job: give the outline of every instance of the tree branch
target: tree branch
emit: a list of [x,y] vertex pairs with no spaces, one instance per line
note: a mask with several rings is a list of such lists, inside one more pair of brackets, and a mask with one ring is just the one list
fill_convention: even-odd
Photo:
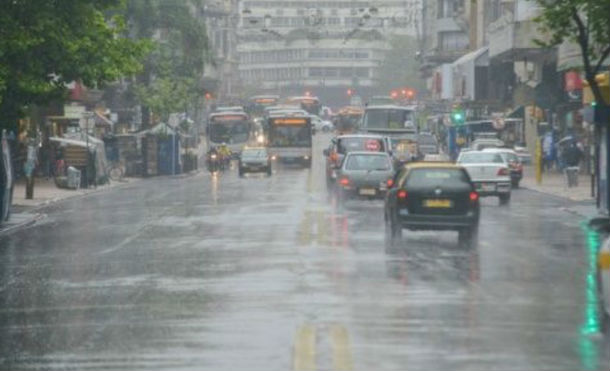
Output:
[[586,27],[583,22],[578,13],[577,7],[571,7],[571,16],[576,24],[578,29],[578,33],[577,37],[581,48],[581,52],[585,69],[585,72],[587,75],[592,74],[591,67],[589,52],[589,43],[588,36],[586,31]]
[[601,69],[603,65],[605,59],[607,59],[610,55],[610,46],[608,46],[602,53],[599,60],[596,65],[593,72],[596,76],[598,74]]

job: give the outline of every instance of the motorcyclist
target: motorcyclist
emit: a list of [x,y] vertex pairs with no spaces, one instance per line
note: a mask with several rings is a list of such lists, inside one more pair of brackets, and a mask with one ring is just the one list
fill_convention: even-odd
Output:
[[231,152],[227,145],[223,142],[218,149],[218,154],[220,155],[223,165],[225,165],[229,163],[231,156]]
[[206,156],[207,156],[208,167],[211,168],[214,162],[218,162],[220,160],[220,156],[218,151],[216,147],[214,146],[212,146],[208,151]]

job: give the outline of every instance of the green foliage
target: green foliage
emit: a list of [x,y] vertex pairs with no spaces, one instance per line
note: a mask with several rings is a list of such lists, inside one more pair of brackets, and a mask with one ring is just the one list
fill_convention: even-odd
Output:
[[419,63],[416,58],[415,54],[418,49],[415,39],[409,36],[395,36],[390,41],[390,49],[386,54],[378,70],[378,74],[376,78],[376,85],[377,89],[386,93],[391,90],[406,87],[414,88],[419,91],[423,90],[424,84],[419,74]]
[[51,100],[65,97],[67,83],[80,79],[87,87],[99,86],[128,74],[134,74],[142,68],[140,61],[149,49],[147,43],[129,39],[124,35],[125,25],[120,15],[109,16],[122,5],[120,0],[15,0],[3,2],[0,14],[0,116],[2,120],[0,126],[9,127],[14,125],[16,119],[23,115],[24,108],[33,103],[46,103]]
[[203,7],[203,2],[199,0],[129,0],[126,15],[130,23],[132,32],[139,37],[154,39],[154,49],[145,62],[146,67],[135,88],[136,97],[158,117],[165,121],[171,112],[184,112],[189,105],[195,105],[205,93],[201,85],[205,62],[211,62],[205,24],[197,14]]
[[601,71],[603,64],[610,55],[610,0],[534,0],[543,10],[536,20],[540,25],[541,31],[550,36],[549,40],[540,44],[550,47],[559,45],[566,41],[579,43],[583,60],[583,67],[586,79],[590,83],[597,100],[601,102],[601,95],[598,85],[595,81],[595,75]]

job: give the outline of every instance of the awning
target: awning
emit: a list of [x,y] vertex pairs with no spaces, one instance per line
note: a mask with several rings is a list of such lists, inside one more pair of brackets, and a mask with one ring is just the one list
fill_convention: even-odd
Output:
[[[475,84],[475,80],[478,74],[477,67],[489,67],[489,47],[484,47],[475,51],[468,53],[457,60],[452,64],[453,78],[453,93],[454,98],[460,98],[464,100],[472,101],[477,98],[477,85]],[[487,78],[484,75],[479,78]]]
[[453,63],[454,67],[464,66],[470,64],[478,66],[489,66],[489,59],[488,57],[489,47],[485,46],[475,51],[465,54],[454,62]]

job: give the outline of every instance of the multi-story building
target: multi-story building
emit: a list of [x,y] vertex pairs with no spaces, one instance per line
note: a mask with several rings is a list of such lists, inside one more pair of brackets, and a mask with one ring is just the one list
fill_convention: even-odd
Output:
[[421,0],[386,1],[294,0],[247,0],[240,3],[240,12],[238,52],[240,76],[245,85],[256,87],[258,91],[275,92],[283,95],[302,94],[309,91],[328,101],[339,96],[344,100],[348,88],[360,95],[369,96],[374,91],[376,71],[389,47],[389,38],[393,35],[408,35],[417,36],[420,28]]

